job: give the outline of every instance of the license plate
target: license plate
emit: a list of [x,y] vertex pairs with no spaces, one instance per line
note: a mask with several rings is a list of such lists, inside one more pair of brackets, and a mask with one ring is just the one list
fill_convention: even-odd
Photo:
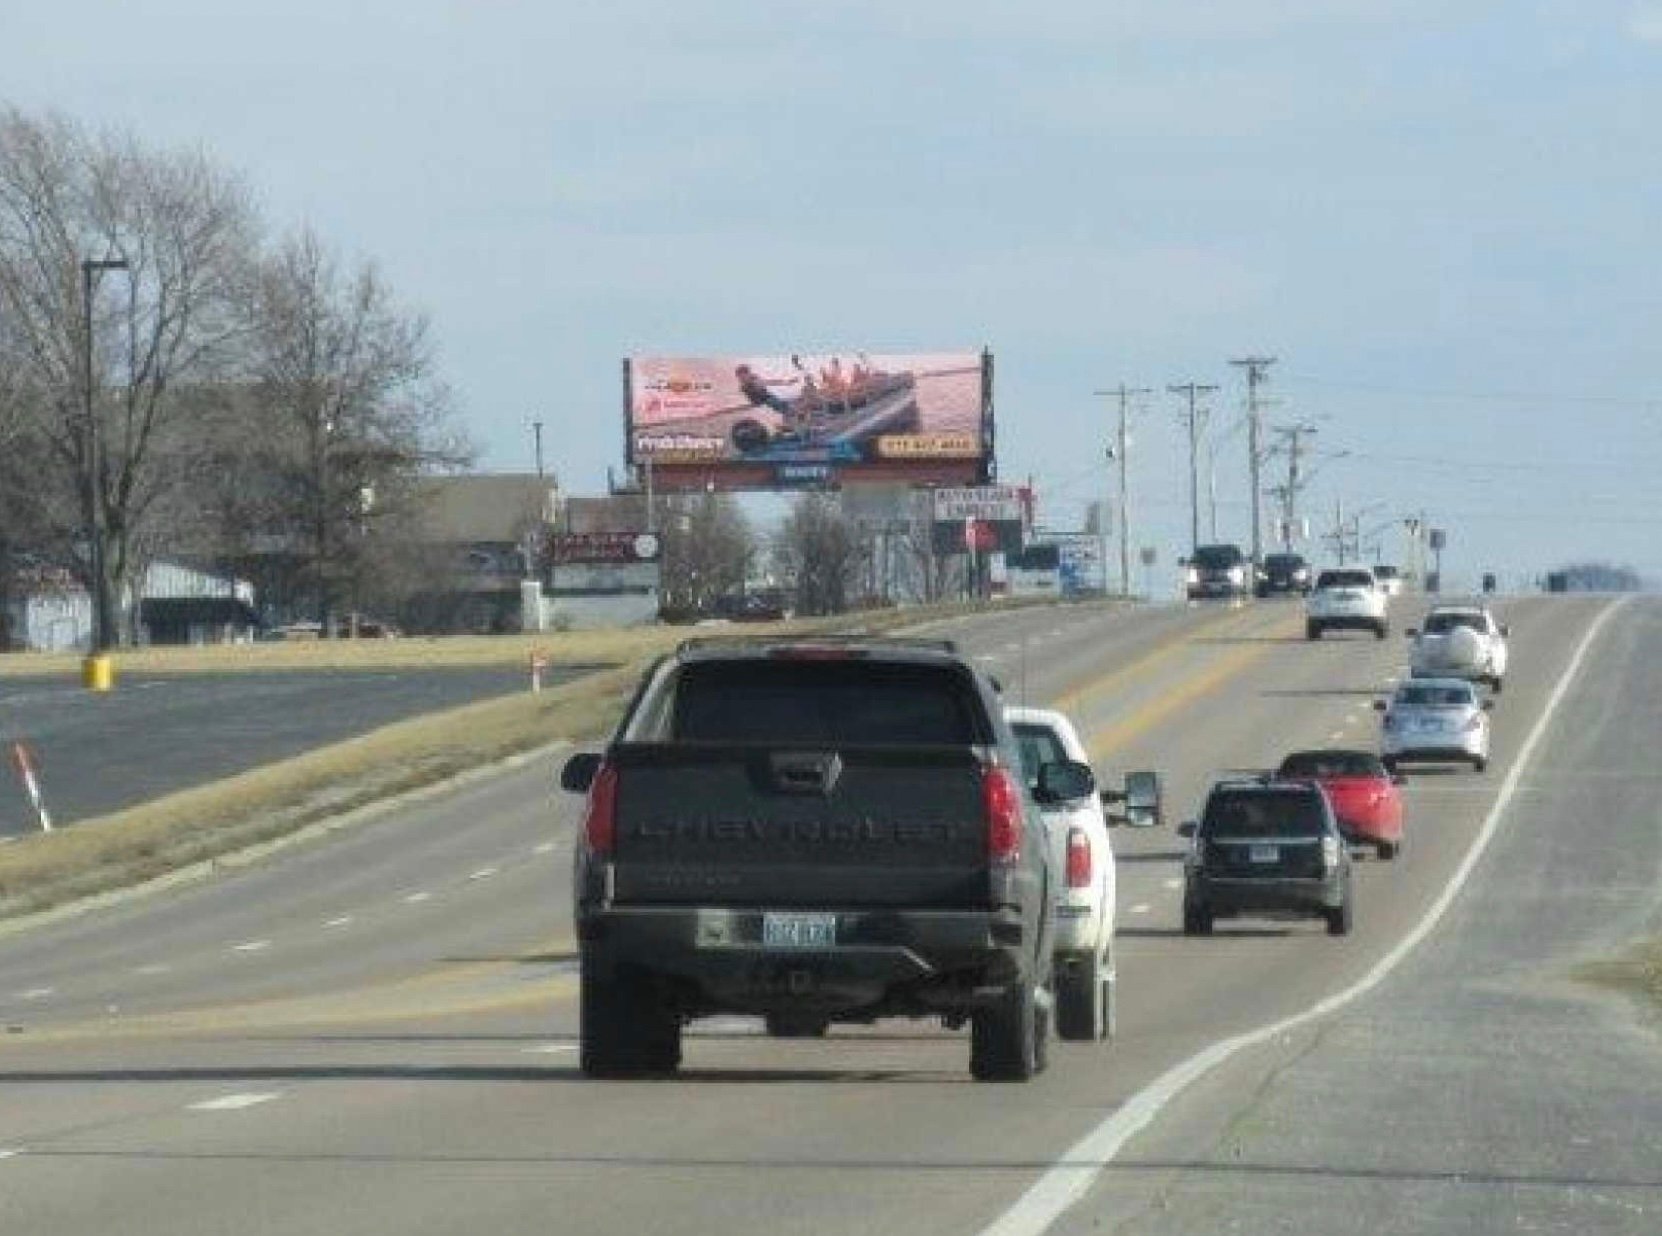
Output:
[[1269,845],[1252,845],[1249,849],[1249,861],[1253,863],[1275,863],[1279,861],[1280,853],[1278,847]]
[[763,919],[762,944],[767,947],[795,949],[809,949],[830,947],[836,944],[836,914],[765,913]]

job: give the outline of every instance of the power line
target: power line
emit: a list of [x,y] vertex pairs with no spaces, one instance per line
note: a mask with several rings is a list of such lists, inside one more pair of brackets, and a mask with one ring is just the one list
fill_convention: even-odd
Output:
[[1492,391],[1418,389],[1355,381],[1327,379],[1311,375],[1287,373],[1285,377],[1289,382],[1392,396],[1433,399],[1536,403],[1602,405],[1646,409],[1662,407],[1662,396],[1633,397]]

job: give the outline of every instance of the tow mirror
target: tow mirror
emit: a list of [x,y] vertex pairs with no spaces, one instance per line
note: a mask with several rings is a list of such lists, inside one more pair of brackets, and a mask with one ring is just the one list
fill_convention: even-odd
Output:
[[1123,801],[1123,818],[1125,823],[1134,827],[1156,827],[1163,824],[1163,783],[1159,772],[1151,770],[1140,770],[1127,773],[1124,778]]
[[1090,797],[1096,791],[1096,780],[1093,772],[1087,764],[1074,761],[1059,761],[1045,764],[1040,768],[1034,795],[1042,803],[1051,804],[1071,802]]
[[1396,786],[1406,786],[1408,783],[1408,778],[1405,773],[1397,772],[1390,775],[1391,783]]
[[1388,711],[1389,705],[1387,701],[1382,699],[1377,699],[1373,701],[1372,707],[1374,711],[1382,713]]
[[1493,711],[1495,706],[1495,702],[1493,698],[1485,698],[1482,702],[1481,706],[1484,711]]
[[587,793],[597,776],[602,763],[602,755],[593,752],[575,754],[566,761],[561,770],[560,779],[561,788],[568,792],[581,794]]
[[996,693],[1002,696],[1004,692],[1004,687],[1002,681],[996,676],[989,675],[989,681]]
[[1197,830],[1197,826],[1195,821],[1184,821],[1178,827],[1176,831],[1178,836],[1186,838],[1193,838]]
[[1404,634],[1406,638],[1413,639],[1418,637],[1420,633],[1417,628],[1409,628],[1405,630]]
[[1500,633],[1503,638],[1510,638],[1510,628],[1509,624],[1503,624],[1499,627]]

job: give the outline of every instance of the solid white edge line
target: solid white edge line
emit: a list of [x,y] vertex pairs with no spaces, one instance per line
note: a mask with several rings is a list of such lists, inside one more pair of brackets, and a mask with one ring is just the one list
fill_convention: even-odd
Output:
[[1132,1137],[1147,1127],[1182,1091],[1236,1054],[1341,1009],[1378,986],[1435,927],[1453,903],[1486,850],[1536,748],[1579,671],[1589,649],[1610,617],[1628,602],[1626,597],[1605,607],[1585,633],[1513,763],[1472,846],[1446,886],[1416,926],[1356,983],[1287,1018],[1220,1041],[1177,1065],[1133,1096],[1072,1147],[1008,1209],[981,1231],[980,1236],[1038,1236],[1084,1197]]

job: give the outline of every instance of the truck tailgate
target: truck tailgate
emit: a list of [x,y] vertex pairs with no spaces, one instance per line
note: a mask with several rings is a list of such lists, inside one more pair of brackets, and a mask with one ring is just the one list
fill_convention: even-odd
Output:
[[618,775],[611,899],[619,905],[679,905],[951,908],[986,907],[990,892],[980,756],[966,747],[842,747],[837,750],[678,742],[619,744],[609,753]]

